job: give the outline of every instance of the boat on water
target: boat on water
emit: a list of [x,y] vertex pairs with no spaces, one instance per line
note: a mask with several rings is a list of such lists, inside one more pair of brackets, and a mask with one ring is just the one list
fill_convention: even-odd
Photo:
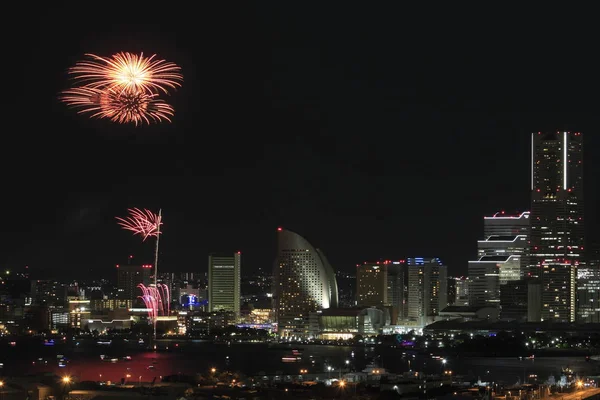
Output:
[[293,362],[297,362],[301,361],[301,357],[302,353],[299,349],[293,349],[291,353],[292,354],[284,355],[282,358],[282,362],[287,362],[285,363]]

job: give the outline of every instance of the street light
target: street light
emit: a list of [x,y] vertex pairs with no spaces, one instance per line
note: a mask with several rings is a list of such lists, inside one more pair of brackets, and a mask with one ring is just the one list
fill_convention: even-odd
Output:
[[71,380],[71,377],[69,376],[65,376],[62,378],[63,386],[62,394],[61,396],[63,400],[65,397],[65,393],[67,385],[70,384]]

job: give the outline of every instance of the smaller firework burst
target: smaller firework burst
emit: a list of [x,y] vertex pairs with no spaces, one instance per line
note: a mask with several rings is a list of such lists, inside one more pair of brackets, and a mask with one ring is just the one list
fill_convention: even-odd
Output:
[[162,218],[160,214],[156,214],[146,209],[131,208],[133,209],[128,209],[130,215],[124,218],[120,217],[116,217],[118,223],[123,229],[131,231],[136,235],[142,236],[144,242],[149,237],[158,237],[161,232],[160,228],[162,224]]
[[128,91],[119,91],[112,89],[101,90],[92,88],[83,87],[66,90],[61,94],[61,100],[71,107],[77,108],[79,113],[90,113],[93,118],[109,119],[113,122],[121,123],[148,124],[165,120],[170,122],[174,112],[174,108],[162,100],[157,98],[157,94],[149,94],[144,92]]
[[159,284],[156,286],[146,286],[143,284],[138,284],[138,288],[142,291],[142,295],[138,296],[144,303],[148,311],[148,318],[155,320],[159,316],[170,316],[170,291],[167,285],[163,284]]

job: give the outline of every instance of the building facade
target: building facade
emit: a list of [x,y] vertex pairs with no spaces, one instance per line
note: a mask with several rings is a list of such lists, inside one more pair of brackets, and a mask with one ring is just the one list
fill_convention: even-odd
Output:
[[319,310],[338,307],[338,294],[337,283],[334,271],[322,252],[314,247],[305,239],[296,233],[278,227],[277,236],[277,254],[273,274],[273,301],[275,315],[278,326],[278,335],[289,337],[307,337],[309,333],[309,313]]
[[483,257],[493,257],[499,260],[503,260],[499,264],[499,279],[501,286],[510,281],[516,281],[521,279],[526,275],[529,264],[529,243],[530,221],[530,212],[524,212],[513,215],[501,211],[489,217],[484,217],[484,239],[478,241],[478,261],[482,261],[487,260]]
[[447,267],[443,264],[439,258],[407,258],[406,263],[408,271],[408,319],[420,322],[423,326],[438,315],[440,311],[447,306]]
[[591,245],[590,251],[586,252],[587,260],[585,268],[579,267],[577,273],[577,321],[581,323],[600,323],[600,249],[596,246]]
[[142,294],[138,286],[140,284],[147,286],[151,283],[151,277],[153,270],[152,265],[117,265],[117,286],[119,299],[130,300],[135,300]]
[[[230,255],[209,255],[208,260],[208,303],[209,312],[232,312],[235,318],[239,320],[240,314],[241,264],[241,252],[237,252]],[[197,298],[199,293],[191,293],[196,295]]]
[[391,316],[392,324],[396,325],[399,321],[406,320],[408,316],[408,271],[406,263],[406,260],[401,260],[397,261],[387,261],[388,271],[388,277],[387,281],[388,289],[388,302],[391,308],[390,314]]
[[499,307],[500,301],[500,273],[501,263],[506,261],[507,257],[484,256],[477,261],[470,261],[468,265],[469,285],[469,305],[473,307]]
[[376,262],[372,263],[366,262],[356,268],[356,299],[358,307],[367,307],[388,305],[388,264],[384,262]]
[[583,177],[583,137],[581,133],[563,132],[541,133],[532,133],[531,197],[530,275],[539,279],[542,286],[541,316],[543,321],[574,322],[576,318],[576,291],[577,269],[585,260],[584,253],[585,238],[584,229]]

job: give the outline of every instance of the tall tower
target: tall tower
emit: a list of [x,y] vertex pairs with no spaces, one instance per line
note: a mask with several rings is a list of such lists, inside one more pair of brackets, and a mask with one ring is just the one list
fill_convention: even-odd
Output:
[[581,133],[563,132],[541,133],[532,133],[531,199],[530,275],[539,279],[542,286],[542,319],[560,322],[574,322],[576,317],[576,282],[578,266],[584,263],[584,240],[583,163],[583,137]]
[[274,265],[273,278],[274,292],[273,296],[275,313],[278,325],[278,332],[280,336],[293,336],[304,337],[308,336],[309,318],[309,313],[318,310],[338,307],[338,291],[336,278],[333,269],[321,251],[315,248],[304,238],[293,232],[278,227],[278,245],[276,261]]
[[241,253],[239,251],[230,256],[226,255],[209,255],[208,262],[208,289],[209,311],[228,311],[234,313],[236,320],[240,317],[240,287]]

